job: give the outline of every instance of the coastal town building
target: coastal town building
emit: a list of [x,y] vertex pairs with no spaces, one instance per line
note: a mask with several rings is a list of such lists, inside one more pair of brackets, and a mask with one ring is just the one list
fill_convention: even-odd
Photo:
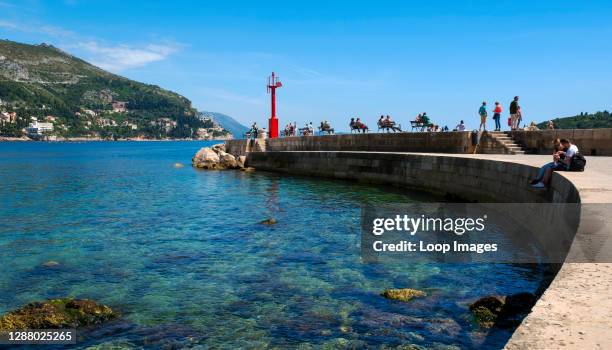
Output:
[[39,122],[38,120],[34,120],[26,129],[26,133],[30,136],[41,136],[46,133],[52,132],[54,129],[53,123],[47,122]]
[[11,123],[11,117],[9,113],[7,112],[0,112],[0,124],[2,124],[2,125]]
[[197,137],[201,139],[209,139],[210,137],[206,128],[198,128],[196,132]]
[[177,122],[169,118],[165,117],[161,118],[159,118],[150,122],[151,125],[159,127],[167,132],[169,132],[173,129],[177,127]]
[[138,126],[137,125],[130,122],[126,120],[127,121],[122,122],[121,125],[129,128],[132,130],[137,130],[138,128]]
[[97,125],[102,127],[111,126],[117,126],[117,125],[116,121],[108,118],[99,118],[95,121]]
[[127,111],[127,106],[126,108],[127,102],[121,101],[113,101],[112,104],[112,108],[113,112],[120,113],[128,112]]
[[89,109],[84,109],[82,112],[87,115],[91,117],[97,117],[98,114],[94,111]]

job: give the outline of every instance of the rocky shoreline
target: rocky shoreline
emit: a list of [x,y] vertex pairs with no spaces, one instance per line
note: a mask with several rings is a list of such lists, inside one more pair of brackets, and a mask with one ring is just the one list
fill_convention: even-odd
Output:
[[239,169],[245,171],[251,171],[255,169],[246,166],[246,156],[235,156],[226,152],[225,144],[216,144],[211,147],[204,147],[199,150],[192,159],[192,166],[196,168],[211,170]]

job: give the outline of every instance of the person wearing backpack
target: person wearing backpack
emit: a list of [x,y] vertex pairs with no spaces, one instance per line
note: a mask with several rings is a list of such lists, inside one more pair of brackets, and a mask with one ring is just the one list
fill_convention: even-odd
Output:
[[561,149],[553,154],[553,162],[545,165],[541,168],[537,178],[531,181],[533,188],[546,188],[549,186],[553,171],[583,171],[586,164],[586,160],[582,154],[580,154],[578,147],[566,139],[562,139],[558,141]]

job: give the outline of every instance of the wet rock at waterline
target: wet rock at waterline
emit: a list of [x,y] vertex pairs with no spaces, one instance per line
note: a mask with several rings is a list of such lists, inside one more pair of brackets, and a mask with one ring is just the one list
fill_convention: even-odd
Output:
[[240,168],[245,168],[246,160],[246,156],[240,156],[236,158],[237,162],[237,163]]
[[260,222],[260,224],[269,225],[273,225],[277,223],[277,220],[274,218],[270,218],[265,220],[264,220]]
[[61,264],[60,263],[56,261],[51,260],[43,263],[42,262],[42,266],[48,268],[52,268],[57,267]]
[[416,297],[422,297],[427,296],[425,292],[413,289],[407,288],[402,289],[392,289],[386,290],[380,295],[388,299],[396,300],[400,301],[407,302]]
[[243,169],[245,160],[244,156],[237,158],[233,155],[225,152],[225,144],[218,144],[211,147],[212,148],[206,147],[200,149],[192,159],[192,165],[197,168],[216,170],[233,169]]
[[499,327],[512,327],[518,325],[523,317],[530,312],[536,301],[535,295],[526,292],[505,296],[486,296],[469,305],[470,310],[474,316],[476,322],[483,328],[490,328],[494,326]]
[[206,147],[201,149],[200,149],[192,159],[192,163],[194,167],[206,169],[216,169],[220,168],[219,164],[220,162],[220,158],[217,153],[210,148]]
[[232,155],[228,153],[223,152],[223,156],[222,154],[220,158],[220,163],[224,168],[231,169],[235,169],[239,167],[236,158]]
[[119,315],[109,307],[90,300],[80,299],[63,298],[65,299],[54,299],[41,302],[32,302],[19,309],[7,313],[0,318],[0,330],[27,329],[45,329],[72,328],[97,325],[117,318]]

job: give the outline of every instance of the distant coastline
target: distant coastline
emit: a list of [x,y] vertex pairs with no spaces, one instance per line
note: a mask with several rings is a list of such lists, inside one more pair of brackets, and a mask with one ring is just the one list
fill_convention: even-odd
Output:
[[145,142],[154,142],[177,141],[224,141],[230,138],[197,139],[187,138],[178,138],[156,139],[134,138],[107,139],[97,138],[76,137],[70,138],[59,138],[52,140],[34,140],[27,137],[8,137],[0,136],[0,142],[111,142],[122,141]]

